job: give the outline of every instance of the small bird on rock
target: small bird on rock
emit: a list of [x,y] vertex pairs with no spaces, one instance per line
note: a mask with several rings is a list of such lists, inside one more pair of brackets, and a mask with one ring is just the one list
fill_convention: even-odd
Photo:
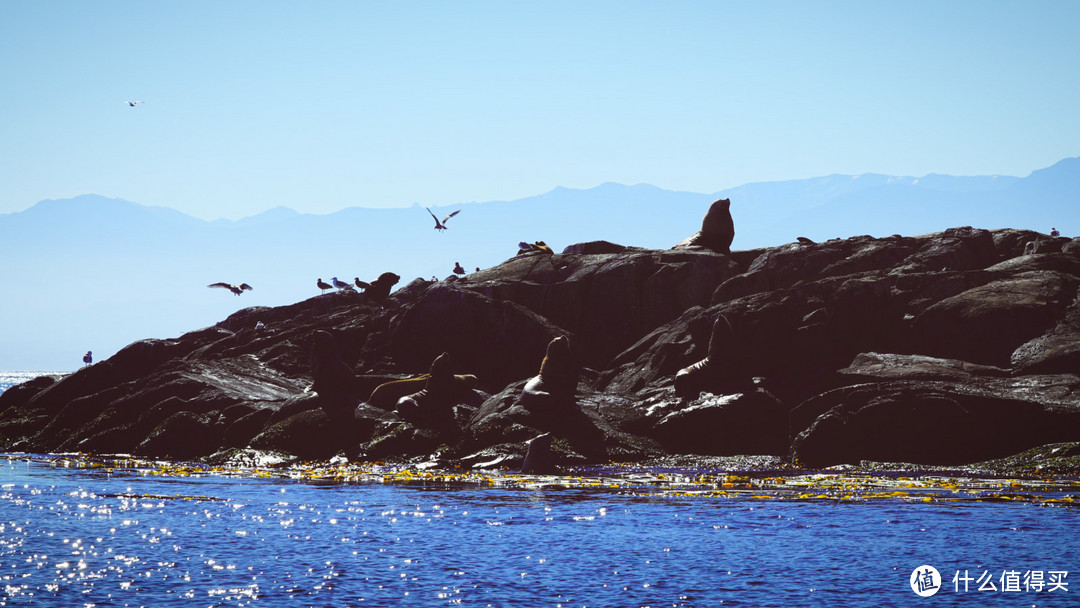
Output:
[[324,291],[333,288],[333,286],[324,282],[321,278],[317,278],[317,286],[323,293]]
[[83,357],[83,361],[86,367],[93,363],[92,362],[92,351],[88,350],[84,356]]

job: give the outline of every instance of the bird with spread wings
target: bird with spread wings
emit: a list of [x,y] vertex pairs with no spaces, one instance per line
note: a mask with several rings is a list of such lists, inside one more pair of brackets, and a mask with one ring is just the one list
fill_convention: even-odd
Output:
[[242,283],[239,285],[234,285],[224,282],[216,282],[207,286],[211,288],[222,288],[230,290],[234,294],[238,296],[242,294],[244,291],[251,290],[254,288],[246,283]]
[[425,207],[434,219],[435,221],[435,225],[434,229],[439,230],[447,230],[446,222],[451,218],[460,213],[460,210],[457,210],[449,214],[440,222],[437,217],[430,209]]

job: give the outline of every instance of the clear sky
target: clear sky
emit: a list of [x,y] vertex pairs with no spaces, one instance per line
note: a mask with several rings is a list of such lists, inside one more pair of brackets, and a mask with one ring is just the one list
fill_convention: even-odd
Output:
[[41,200],[91,193],[174,208],[205,219],[245,217],[282,204],[309,213],[327,213],[351,206],[440,205],[527,197],[561,186],[587,188],[604,182],[649,183],[666,189],[711,192],[751,182],[870,172],[916,176],[932,173],[1021,176],[1080,153],[1080,1],[989,1],[590,1],[484,2],[193,0],[179,2],[14,0],[0,3],[0,214],[22,210]]

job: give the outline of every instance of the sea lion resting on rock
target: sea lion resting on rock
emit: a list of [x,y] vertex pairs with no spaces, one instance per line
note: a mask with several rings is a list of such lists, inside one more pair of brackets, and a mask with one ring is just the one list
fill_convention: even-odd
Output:
[[375,281],[368,283],[355,278],[355,282],[358,287],[362,288],[369,301],[380,304],[385,301],[389,294],[392,287],[400,280],[400,276],[390,272],[384,272]]
[[551,247],[547,245],[544,241],[536,241],[531,244],[523,241],[519,243],[519,250],[516,255],[520,255],[531,252],[539,252],[547,254],[552,254],[554,253]]
[[[416,377],[390,381],[379,385],[372,392],[367,400],[367,404],[386,410],[392,410],[401,398],[418,392],[424,388],[430,375],[426,373]],[[477,380],[476,376],[471,374],[454,375],[454,389],[459,394],[472,389],[476,386]]]
[[528,381],[522,391],[520,402],[527,409],[532,409],[543,404],[572,404],[578,380],[578,368],[571,351],[569,339],[560,335],[548,344],[545,356],[542,361],[539,374]]
[[734,235],[734,226],[730,211],[730,199],[720,199],[712,203],[703,220],[701,230],[677,244],[674,248],[684,248],[697,246],[706,248],[719,253],[729,254]]
[[397,402],[395,410],[400,417],[414,425],[445,430],[456,430],[457,426],[454,420],[453,408],[456,403],[457,392],[455,388],[454,376],[450,371],[450,356],[444,352],[433,361],[423,389],[417,392],[400,398]]
[[718,315],[713,325],[706,358],[677,372],[675,379],[675,393],[677,397],[695,398],[703,391],[720,393],[727,389],[741,389],[740,383],[747,380],[741,368],[735,334],[726,318],[722,315]]

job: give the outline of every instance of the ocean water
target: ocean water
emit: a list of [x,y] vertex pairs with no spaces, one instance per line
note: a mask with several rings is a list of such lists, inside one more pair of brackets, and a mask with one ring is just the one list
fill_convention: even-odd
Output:
[[55,372],[35,371],[0,371],[0,393],[13,386],[30,380],[43,375],[50,375],[60,377],[62,373]]
[[[689,494],[649,484],[559,483],[552,479],[514,485],[445,482],[436,476],[355,477],[366,481],[328,483],[304,476],[275,476],[252,470],[244,474],[178,466],[73,466],[67,458],[10,454],[0,458],[0,606],[262,606],[547,606],[551,607],[882,606],[1080,606],[1080,512],[1071,501],[1007,500],[953,502],[921,499],[801,500],[746,494]],[[930,599],[915,594],[911,574],[926,564],[940,571],[940,590]]]

